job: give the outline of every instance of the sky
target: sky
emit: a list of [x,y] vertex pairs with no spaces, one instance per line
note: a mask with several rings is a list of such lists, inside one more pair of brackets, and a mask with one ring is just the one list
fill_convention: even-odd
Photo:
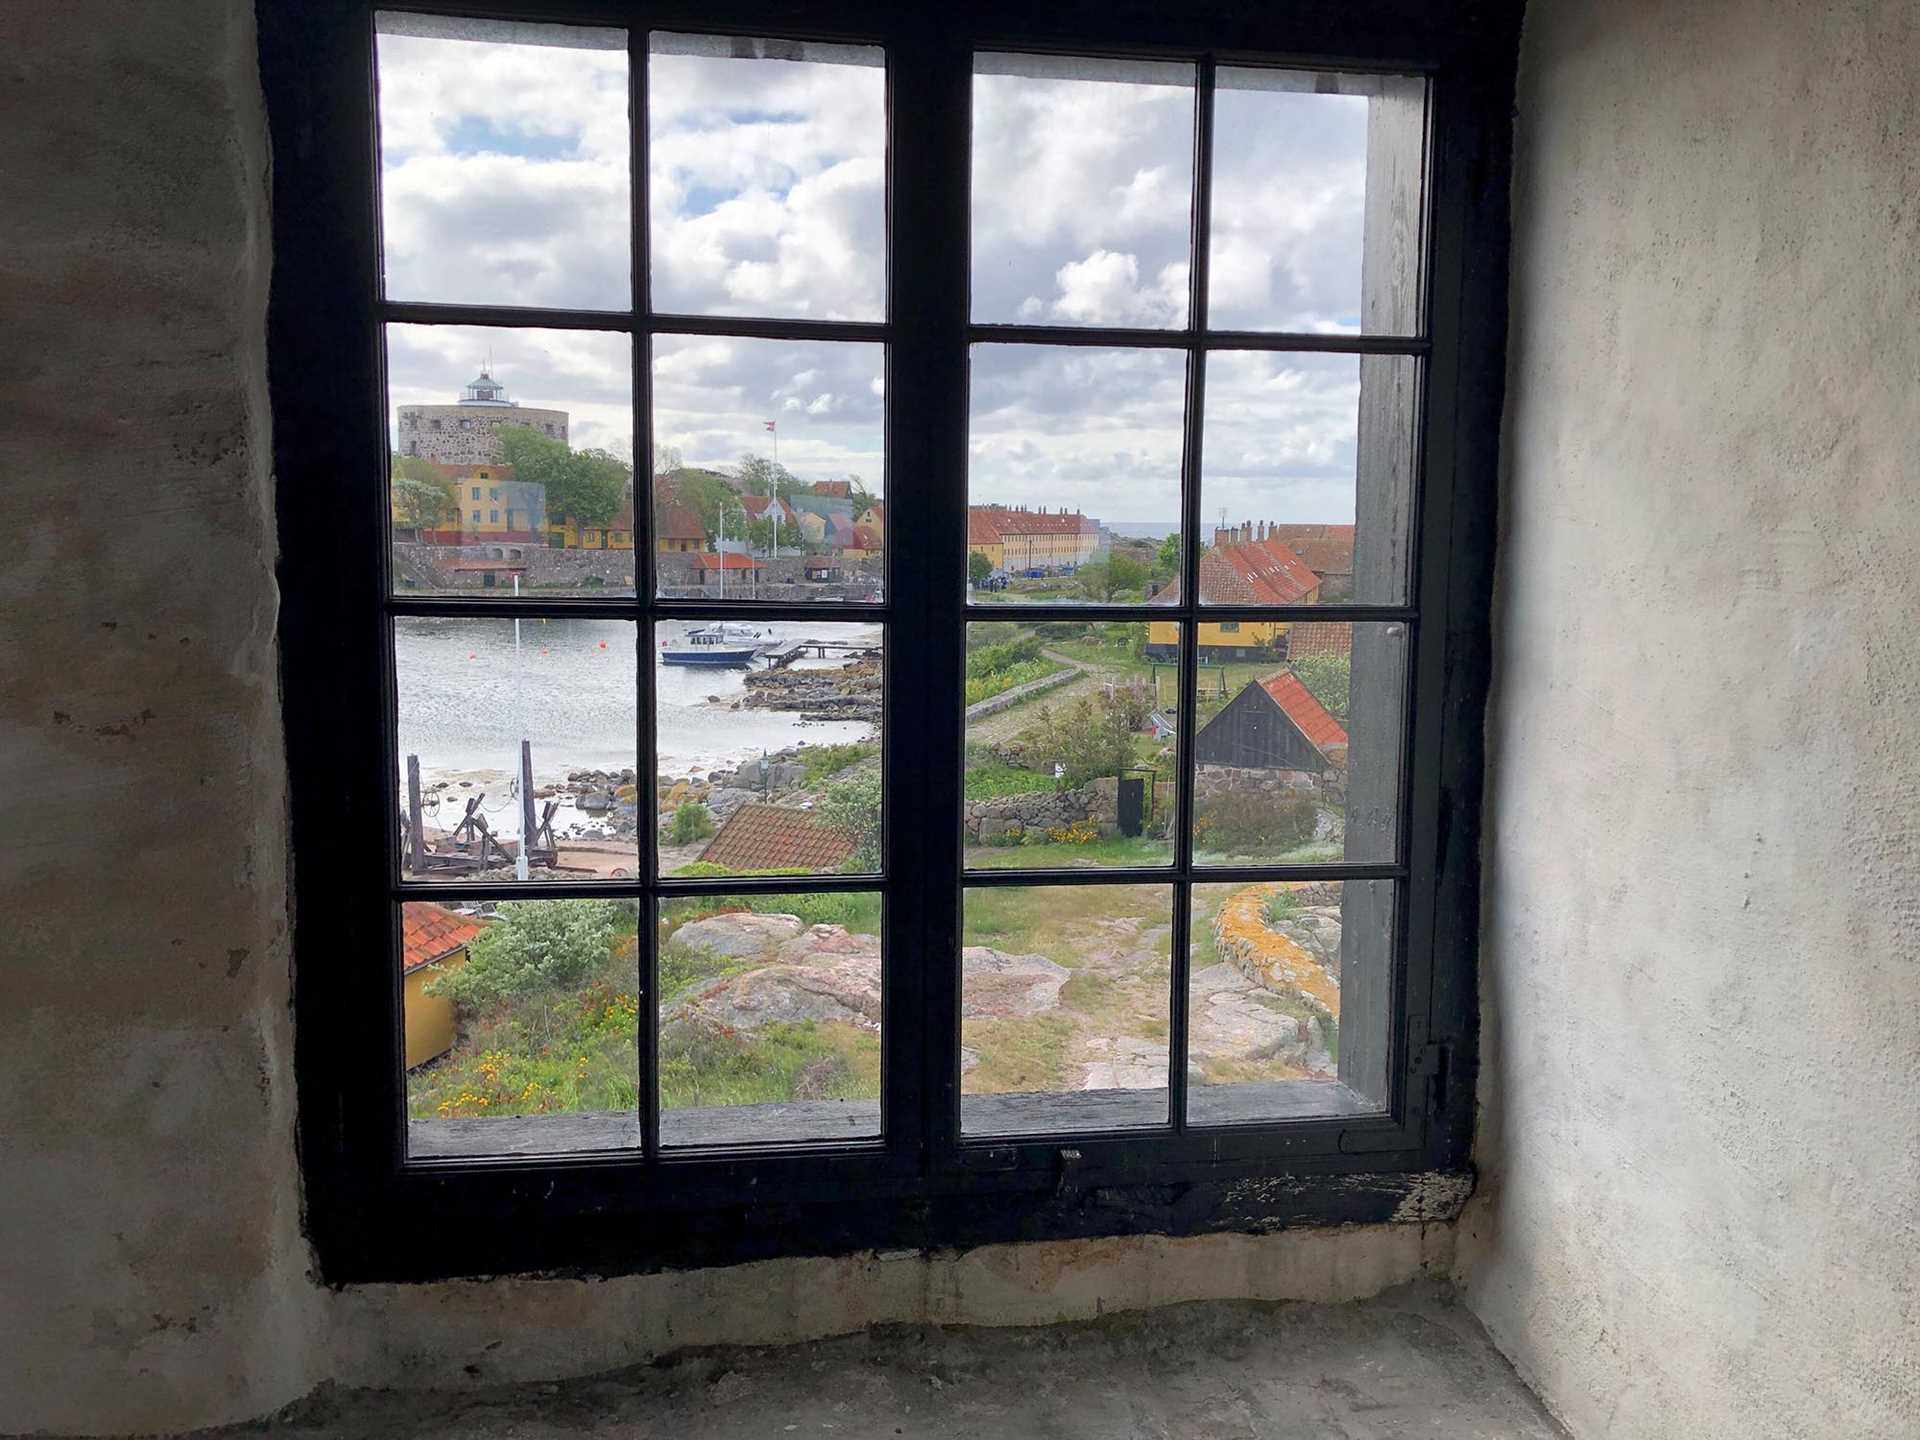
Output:
[[[618,32],[490,26],[486,41],[383,33],[379,44],[384,242],[388,295],[402,299],[622,310],[629,306],[627,64]],[[687,314],[885,318],[885,71],[876,50],[654,36],[649,75],[651,289],[655,308]],[[1186,324],[1194,99],[1190,66],[983,56],[976,69],[972,155],[972,312],[974,320],[1163,328]],[[1233,328],[1357,332],[1367,99],[1273,86],[1254,72],[1223,71],[1216,103],[1210,323]],[[969,484],[973,502],[1074,508],[1116,522],[1171,522],[1176,518],[1186,360],[1176,351],[977,345],[971,357]],[[715,466],[774,451],[803,480],[854,476],[883,491],[884,354],[878,345],[660,337],[653,348],[656,441],[692,464]],[[1345,522],[1353,519],[1358,366],[1351,357],[1218,351],[1208,361],[1200,508],[1208,526],[1218,519]],[[390,403],[449,403],[488,361],[517,401],[572,412],[574,443],[632,454],[631,362],[624,338],[587,332],[396,326],[389,331]]]

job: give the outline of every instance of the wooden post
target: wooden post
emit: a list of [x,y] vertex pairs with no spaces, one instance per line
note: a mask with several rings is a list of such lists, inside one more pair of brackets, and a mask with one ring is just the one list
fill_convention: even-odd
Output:
[[529,740],[523,738],[521,745],[520,770],[522,830],[521,853],[531,864],[531,854],[536,828],[530,748]]
[[424,872],[423,808],[419,760],[417,754],[408,756],[408,791],[410,830],[409,841],[408,869],[416,878]]

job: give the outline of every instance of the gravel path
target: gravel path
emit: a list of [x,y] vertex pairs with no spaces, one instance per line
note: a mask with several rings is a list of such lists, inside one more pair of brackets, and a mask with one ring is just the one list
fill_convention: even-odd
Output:
[[1034,697],[1025,703],[967,725],[966,738],[969,742],[998,743],[1011,740],[1032,723],[1040,708],[1070,703],[1079,697],[1096,693],[1106,684],[1122,678],[1124,672],[1112,668],[1093,666],[1056,651],[1043,649],[1041,653],[1048,659],[1073,667],[1082,673],[1078,677]]

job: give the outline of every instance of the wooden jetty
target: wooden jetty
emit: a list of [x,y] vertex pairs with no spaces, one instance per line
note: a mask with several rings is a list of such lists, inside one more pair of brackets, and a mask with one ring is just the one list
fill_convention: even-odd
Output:
[[879,648],[870,641],[848,641],[798,637],[761,650],[761,658],[774,668],[784,668],[803,655],[821,659],[837,656],[855,658],[879,654]]

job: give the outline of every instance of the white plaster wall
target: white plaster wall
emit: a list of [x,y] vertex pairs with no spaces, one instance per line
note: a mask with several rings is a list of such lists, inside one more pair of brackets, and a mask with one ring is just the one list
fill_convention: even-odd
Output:
[[1499,1342],[1579,1437],[1920,1436],[1920,8],[1906,0],[1821,4],[1766,0],[1533,0],[1523,39],[1514,212],[1513,302],[1484,949],[1483,1184],[1459,1240],[1471,1301]]
[[803,1260],[592,1283],[534,1279],[327,1291],[314,1283],[300,1230],[293,1129],[284,775],[276,681],[274,543],[263,345],[268,178],[248,0],[67,0],[4,8],[0,66],[0,617],[0,1117],[0,1432],[121,1433],[179,1429],[259,1415],[322,1383],[448,1385],[582,1373],[691,1344],[814,1338],[891,1320],[1029,1324],[1206,1297],[1351,1299],[1451,1265],[1452,1228],[1421,1226],[1000,1247],[959,1255]]

